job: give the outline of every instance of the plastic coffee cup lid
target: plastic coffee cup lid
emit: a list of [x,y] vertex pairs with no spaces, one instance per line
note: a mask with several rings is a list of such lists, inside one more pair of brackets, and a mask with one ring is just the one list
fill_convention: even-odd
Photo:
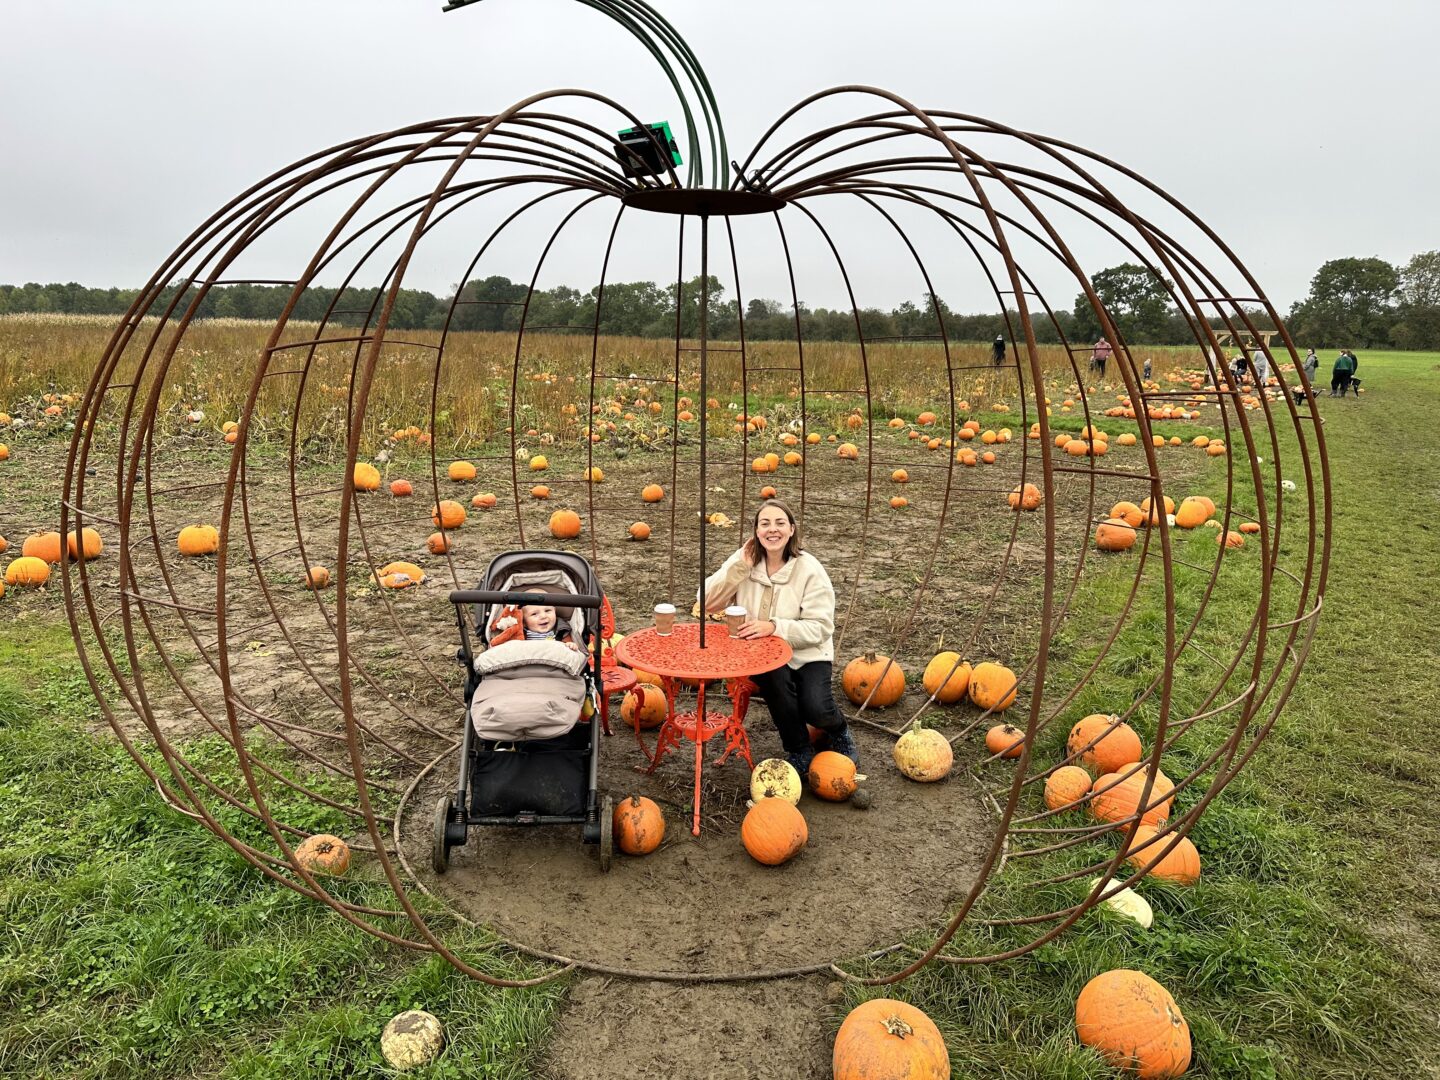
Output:
[[676,609],[675,605],[668,603],[662,603],[655,605],[654,612],[657,614],[672,614],[676,613]]
[[724,615],[729,616],[744,616],[748,613],[744,607],[736,605],[731,605],[725,609]]

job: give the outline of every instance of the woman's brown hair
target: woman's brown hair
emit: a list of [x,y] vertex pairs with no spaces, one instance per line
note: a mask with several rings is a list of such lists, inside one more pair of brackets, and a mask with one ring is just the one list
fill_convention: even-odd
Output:
[[780,500],[771,498],[764,501],[756,511],[752,524],[751,534],[746,543],[750,560],[753,565],[760,565],[765,556],[764,548],[756,540],[759,519],[764,510],[769,507],[775,507],[784,512],[793,529],[782,553],[786,563],[803,551],[800,528],[797,518],[788,505]]

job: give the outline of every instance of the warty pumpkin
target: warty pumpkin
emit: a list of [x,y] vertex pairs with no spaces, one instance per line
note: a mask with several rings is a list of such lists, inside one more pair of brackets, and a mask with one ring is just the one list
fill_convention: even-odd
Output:
[[1189,1027],[1173,997],[1162,985],[1140,971],[1116,969],[1091,978],[1077,998],[1074,1015],[1080,1042],[1097,1050],[1112,1066],[1132,1072],[1142,1080],[1167,1080],[1182,1075],[1190,1064],[1192,1049]]
[[949,1080],[951,1072],[947,1049],[938,1028],[922,1011],[906,1003],[886,998],[875,998],[861,1004],[849,1013],[837,1033],[832,1056],[833,1080]]
[[847,697],[856,705],[867,705],[871,707],[882,708],[894,704],[904,693],[905,677],[900,665],[886,656],[872,651],[854,659],[847,664],[842,674],[842,688]]
[[612,823],[615,844],[623,853],[631,855],[644,855],[653,852],[662,842],[665,830],[665,819],[658,805],[649,798],[634,795],[615,806]]
[[798,771],[787,760],[771,758],[760,762],[752,773],[750,784],[751,798],[757,802],[769,798],[781,798],[793,805],[798,804],[803,792],[803,785]]
[[781,865],[796,856],[804,847],[808,840],[808,827],[802,813],[783,798],[765,798],[755,802],[742,821],[741,838],[745,850],[760,863],[771,866]]
[[893,760],[903,775],[917,782],[935,782],[947,777],[953,766],[953,751],[948,739],[936,729],[916,726],[905,732],[896,742],[893,749]]

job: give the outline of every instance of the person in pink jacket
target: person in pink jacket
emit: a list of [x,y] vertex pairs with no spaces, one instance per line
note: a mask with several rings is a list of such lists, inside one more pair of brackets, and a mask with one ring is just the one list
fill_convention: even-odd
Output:
[[753,677],[765,700],[790,763],[804,776],[817,748],[811,744],[807,724],[820,729],[828,738],[828,748],[857,760],[859,755],[845,718],[836,705],[832,687],[835,592],[821,561],[803,549],[798,525],[787,504],[773,499],[763,502],[756,513],[751,537],[706,581],[706,607],[713,613],[733,604],[744,606],[748,615],[738,634],[742,639],[778,635],[792,647],[793,656],[786,667]]

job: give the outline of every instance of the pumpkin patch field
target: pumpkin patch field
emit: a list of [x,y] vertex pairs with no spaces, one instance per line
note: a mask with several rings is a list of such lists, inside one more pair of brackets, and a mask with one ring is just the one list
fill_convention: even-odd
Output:
[[[155,444],[137,478],[153,508],[125,550],[139,580],[174,597],[127,653],[116,592],[121,541],[114,524],[118,414],[101,410],[86,506],[111,508],[66,542],[57,513],[77,400],[107,328],[0,319],[0,568],[17,568],[0,606],[0,1076],[387,1077],[378,1037],[397,1012],[425,1009],[446,1026],[442,1057],[407,1076],[866,1076],[857,1063],[898,1053],[864,1033],[866,1016],[922,1037],[927,1069],[947,1055],[952,1077],[1126,1077],[1116,1046],[1142,1032],[1157,1075],[1311,1078],[1435,1075],[1440,1068],[1440,871],[1432,710],[1440,662],[1429,596],[1440,549],[1434,518],[1440,449],[1422,434],[1440,399],[1440,355],[1368,354],[1365,397],[1319,402],[1332,472],[1332,560],[1317,632],[1288,704],[1247,765],[1128,897],[1095,907],[1036,950],[992,965],[946,962],[1018,949],[1036,937],[1035,918],[1083,899],[1097,858],[1146,865],[1156,853],[1103,827],[1134,812],[1140,786],[1125,776],[1156,738],[1153,709],[1130,709],[1168,664],[1192,739],[1167,748],[1145,827],[1191,811],[1205,785],[1163,786],[1211,768],[1234,720],[1205,714],[1203,689],[1242,693],[1250,665],[1216,676],[1213,657],[1242,655],[1272,518],[1230,482],[1232,439],[1213,405],[1150,420],[1163,445],[1145,446],[1119,380],[1078,393],[1049,351],[1048,441],[1032,436],[1037,407],[1004,372],[958,387],[953,432],[943,380],[911,375],[919,346],[876,349],[869,409],[832,397],[806,407],[783,381],[745,388],[720,357],[705,402],[684,372],[674,393],[620,378],[588,390],[589,353],[563,337],[540,338],[513,390],[501,336],[459,335],[479,377],[442,384],[432,414],[427,354],[396,353],[368,412],[355,469],[344,458],[345,364],[323,357],[300,405],[267,386],[248,425],[236,425],[244,390],[224,356],[253,349],[264,327],[197,327],[186,377],[165,388]],[[861,763],[821,752],[808,776],[705,758],[700,836],[689,832],[695,760],[689,743],[646,776],[655,706],[612,698],[599,782],[616,800],[617,856],[607,875],[570,831],[473,829],[443,877],[429,872],[430,806],[455,780],[447,748],[461,729],[451,588],[476,584],[492,556],[515,546],[570,549],[593,559],[622,635],[644,628],[658,599],[689,613],[703,535],[711,571],[744,539],[764,487],[801,508],[804,542],[828,568],[842,601],[833,689],[855,732]],[[311,844],[314,872],[352,903],[394,908],[344,768],[345,730],[326,695],[340,661],[331,626],[343,598],[368,791],[432,929],[481,971],[523,981],[553,972],[557,955],[592,965],[536,986],[494,990],[432,956],[389,945],[253,869],[200,823],[171,807],[120,743],[128,740],[164,783],[208,784],[224,828],[259,851],[277,852],[276,838],[248,810],[257,795]],[[112,732],[74,658],[61,575],[89,580],[104,642],[147,690],[148,725],[109,687],[120,730]],[[1072,764],[1018,796],[1036,828],[1010,833],[988,885],[938,960],[901,984],[869,987],[837,975],[885,976],[914,962],[970,891],[995,845],[996,797],[1021,760],[1058,764]],[[1063,721],[1024,739],[1044,577],[1047,516],[1066,603],[1048,653],[1047,686],[1075,687]],[[238,769],[203,619],[227,572],[225,657],[238,695],[280,722],[268,731],[235,714],[262,768]],[[1166,608],[1154,551],[1168,513],[1176,619],[1210,604],[1187,649],[1164,656]],[[1153,448],[1173,510],[1120,476]],[[755,763],[784,756],[762,701],[746,722]],[[1154,349],[1157,384],[1192,387],[1197,356]],[[701,422],[710,436],[706,501],[670,457],[693,461]],[[223,534],[223,480],[243,453],[243,505]],[[854,360],[844,345],[816,346],[817,383]],[[1045,851],[1050,824],[1096,826],[1069,846]],[[659,342],[622,342],[635,368],[665,361]],[[348,555],[334,542],[345,485],[354,501]],[[159,732],[196,767],[175,777],[155,741]],[[705,974],[780,970],[785,979],[708,983]],[[1044,492],[1037,454],[1058,466]],[[1279,508],[1303,518],[1303,490]]]

